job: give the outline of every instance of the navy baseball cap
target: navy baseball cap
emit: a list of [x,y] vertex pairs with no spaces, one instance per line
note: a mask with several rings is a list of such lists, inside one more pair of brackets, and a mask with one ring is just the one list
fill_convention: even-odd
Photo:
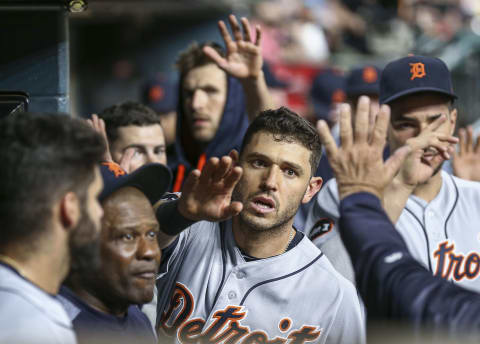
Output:
[[450,73],[445,63],[441,60],[437,58],[411,55],[391,62],[386,66],[381,75],[380,86],[380,104],[387,104],[401,97],[412,94],[422,92],[433,92],[443,94],[449,97],[453,100],[457,98],[453,91]]
[[170,169],[164,165],[156,163],[146,164],[128,175],[118,164],[111,162],[103,162],[100,167],[100,169],[104,184],[104,188],[99,197],[99,200],[102,201],[110,195],[121,188],[129,186],[135,187],[144,193],[153,206],[161,198],[168,189],[170,185],[172,177]]
[[327,69],[317,75],[313,81],[310,95],[313,105],[316,117],[319,119],[328,119],[328,115],[332,105],[338,103],[344,102],[346,100],[345,89],[345,78],[342,72],[332,69]]
[[361,67],[357,67],[351,70],[346,79],[346,93],[348,97],[357,97],[361,95],[379,95],[380,91],[380,83],[381,69],[376,66],[372,65],[366,65]]
[[164,114],[172,111],[176,111],[177,107],[178,95],[178,88],[176,84],[166,79],[161,77],[157,77],[146,82],[143,86],[142,93],[143,103],[153,109],[160,114]]

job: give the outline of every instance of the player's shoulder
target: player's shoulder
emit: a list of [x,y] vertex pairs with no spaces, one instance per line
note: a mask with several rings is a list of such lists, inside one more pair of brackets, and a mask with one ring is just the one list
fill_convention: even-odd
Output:
[[350,293],[355,290],[354,285],[347,279],[340,274],[333,266],[325,254],[313,243],[305,237],[305,250],[310,250],[313,252],[318,252],[321,256],[311,265],[310,273],[314,280],[314,283],[318,285],[318,288],[321,288],[322,292],[338,295],[339,291],[342,295],[344,291],[348,291]]
[[445,176],[449,176],[446,178],[450,178],[454,185],[458,188],[459,192],[468,192],[474,194],[476,194],[480,196],[480,182],[472,181],[463,179],[452,175],[446,174],[442,175]]

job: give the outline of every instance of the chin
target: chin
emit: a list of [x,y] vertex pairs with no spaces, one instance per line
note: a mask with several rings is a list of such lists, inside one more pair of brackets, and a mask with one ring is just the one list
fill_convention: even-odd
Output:
[[250,213],[242,212],[240,215],[242,222],[248,226],[248,227],[257,232],[265,232],[273,229],[277,227],[282,224],[277,222],[278,219],[275,213],[272,213],[275,219],[271,219],[264,217],[255,215]]

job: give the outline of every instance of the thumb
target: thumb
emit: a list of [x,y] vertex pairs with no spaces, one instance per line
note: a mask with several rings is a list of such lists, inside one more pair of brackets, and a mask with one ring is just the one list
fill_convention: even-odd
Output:
[[407,157],[410,153],[412,149],[409,145],[404,145],[404,146],[396,150],[394,154],[390,156],[388,160],[385,162],[384,169],[384,174],[387,178],[389,184],[398,172]]
[[243,204],[241,202],[235,201],[225,208],[223,212],[223,216],[224,220],[237,215],[241,212],[243,208]]

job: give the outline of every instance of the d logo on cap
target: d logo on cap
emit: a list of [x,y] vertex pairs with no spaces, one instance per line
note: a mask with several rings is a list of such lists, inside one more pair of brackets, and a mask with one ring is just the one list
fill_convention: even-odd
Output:
[[425,67],[426,66],[422,63],[418,62],[419,63],[410,63],[411,68],[410,70],[411,76],[410,80],[413,80],[417,78],[422,78],[426,76]]

